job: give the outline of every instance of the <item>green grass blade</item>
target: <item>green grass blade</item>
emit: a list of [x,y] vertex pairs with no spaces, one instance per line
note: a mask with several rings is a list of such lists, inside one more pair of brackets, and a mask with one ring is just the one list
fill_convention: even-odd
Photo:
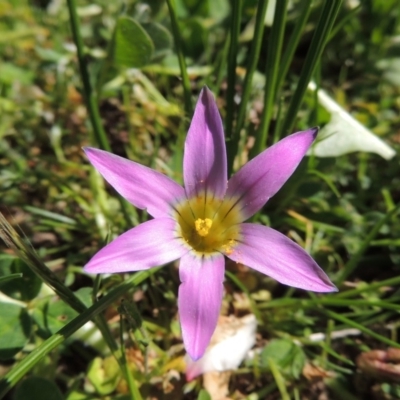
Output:
[[229,157],[228,166],[228,175],[229,177],[232,173],[234,159],[237,153],[240,136],[240,132],[244,124],[247,107],[251,92],[252,84],[252,79],[258,62],[264,31],[264,24],[266,9],[267,11],[268,0],[260,0],[258,4],[254,34],[252,41],[252,44],[248,60],[246,74],[243,85],[243,89],[241,101],[238,112],[238,115],[234,132],[230,144],[230,148],[228,152]]
[[182,81],[184,92],[184,100],[186,115],[191,116],[193,111],[191,95],[190,82],[189,77],[187,71],[186,63],[183,52],[182,43],[178,22],[174,7],[173,0],[167,0],[168,9],[170,14],[171,26],[175,44],[177,54],[181,73]]
[[238,47],[238,42],[240,31],[241,15],[243,0],[236,0],[232,2],[232,16],[230,36],[230,46],[228,55],[227,88],[226,111],[225,127],[226,137],[231,139],[232,135],[232,130],[234,115],[234,100],[236,77],[236,71]]
[[251,158],[257,155],[266,147],[266,143],[271,119],[273,114],[273,106],[275,98],[277,80],[281,57],[281,53],[286,22],[288,0],[281,0],[276,3],[275,15],[268,46],[268,51],[266,67],[266,76],[264,104],[261,123],[257,133],[255,143],[250,153]]
[[281,399],[284,400],[290,400],[289,394],[288,393],[286,389],[285,380],[283,376],[280,372],[278,367],[276,363],[272,358],[268,358],[268,363],[270,368],[276,384],[280,393]]
[[378,233],[384,224],[392,218],[392,216],[396,214],[400,208],[400,202],[396,207],[386,214],[372,229],[362,243],[359,249],[355,255],[349,260],[343,269],[339,274],[335,282],[339,286],[343,281],[347,279],[350,274],[355,270],[361,258],[369,246],[371,242],[375,237]]
[[293,32],[288,42],[287,47],[282,57],[282,59],[276,85],[276,96],[280,91],[281,87],[285,79],[294,55],[296,49],[300,40],[303,31],[311,10],[311,4],[312,0],[303,0],[301,3],[301,9],[300,14],[298,18]]
[[147,271],[141,271],[135,274],[125,282],[113,289],[95,304],[88,308],[45,341],[8,372],[0,382],[0,399],[26,375],[40,360],[61,344],[87,322],[103,311],[112,303],[134,286],[138,285],[158,270],[157,268]]
[[77,53],[79,66],[82,80],[86,103],[96,142],[104,150],[110,151],[111,149],[105,132],[101,120],[98,105],[97,96],[92,87],[86,61],[84,46],[81,34],[78,16],[76,9],[76,4],[75,0],[67,0],[67,4],[70,16],[70,24],[75,44],[77,48]]
[[353,328],[355,328],[359,330],[365,334],[378,340],[383,343],[396,348],[400,348],[400,344],[379,334],[363,325],[356,322],[342,315],[326,309],[321,308],[319,310],[330,318],[334,319]]
[[333,0],[331,1],[324,2],[323,10],[311,42],[300,76],[296,90],[291,100],[284,122],[281,136],[285,135],[292,130],[294,124],[297,116],[297,113],[302,103],[309,82],[316,66],[320,58],[325,46],[342,1],[340,0]]
[[49,286],[56,292],[58,296],[75,310],[78,312],[82,312],[86,310],[86,306],[80,301],[70,289],[61,282],[58,278],[41,260],[33,248],[27,245],[16,231],[8,222],[1,212],[0,215],[0,236],[7,245],[14,250],[23,261]]

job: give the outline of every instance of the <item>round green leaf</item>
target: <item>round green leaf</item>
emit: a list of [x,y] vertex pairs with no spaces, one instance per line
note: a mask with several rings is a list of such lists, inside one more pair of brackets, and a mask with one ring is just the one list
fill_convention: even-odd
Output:
[[24,347],[29,338],[31,331],[31,320],[29,315],[24,308],[14,304],[6,303],[0,303],[0,307],[1,311],[0,316],[0,359],[6,360],[11,358]]
[[157,23],[151,22],[147,23],[143,23],[142,26],[148,34],[153,42],[154,46],[154,57],[161,57],[165,55],[172,47],[173,42],[171,33],[163,26]]
[[111,49],[111,53],[114,63],[118,66],[133,68],[137,68],[146,65],[151,59],[154,49],[153,43],[146,31],[133,19],[125,16],[122,16],[118,18],[114,33],[113,41]]
[[57,301],[49,303],[47,309],[44,314],[45,314],[46,328],[53,334],[55,333],[79,314],[68,305],[61,300],[57,300]]
[[290,359],[293,349],[295,345],[289,340],[283,339],[272,339],[268,344],[261,352],[261,359],[263,367],[268,367],[268,359],[270,358],[274,360],[280,367],[287,365]]
[[114,391],[120,379],[120,371],[117,363],[115,359],[111,357],[104,359],[104,360],[97,356],[90,364],[88,370],[87,377],[93,385],[98,393],[102,395],[107,395]]
[[40,399],[41,400],[63,400],[64,398],[62,394],[59,389],[55,383],[49,380],[39,377],[30,377],[20,382],[22,383],[18,386],[14,395],[14,400]]
[[21,301],[28,301],[36,297],[40,290],[42,282],[30,268],[21,260],[10,255],[2,254],[0,257],[0,277],[2,277],[13,274],[22,274],[22,279],[15,279],[7,283],[7,285],[2,285],[2,291],[8,296]]
[[269,359],[271,359],[287,374],[297,379],[300,375],[305,363],[306,359],[305,355],[302,349],[290,340],[286,339],[275,339],[270,341],[268,345],[261,351],[261,363],[264,368],[268,368]]

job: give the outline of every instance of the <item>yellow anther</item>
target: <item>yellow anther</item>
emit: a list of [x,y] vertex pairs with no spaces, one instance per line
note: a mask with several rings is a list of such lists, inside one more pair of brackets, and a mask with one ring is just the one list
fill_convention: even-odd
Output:
[[230,239],[229,241],[221,246],[221,248],[224,253],[229,256],[230,255],[233,253],[233,248],[236,244],[235,240]]
[[195,228],[198,234],[199,235],[203,237],[207,236],[209,233],[209,231],[213,223],[213,222],[211,219],[207,218],[203,219],[199,218],[193,222],[195,223]]

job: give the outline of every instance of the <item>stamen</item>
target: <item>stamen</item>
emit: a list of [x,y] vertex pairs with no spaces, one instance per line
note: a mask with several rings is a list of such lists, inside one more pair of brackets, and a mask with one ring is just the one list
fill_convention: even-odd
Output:
[[213,223],[213,222],[211,219],[207,218],[203,219],[199,218],[196,220],[195,221],[195,228],[198,234],[199,235],[203,237],[207,236],[209,233],[209,231]]

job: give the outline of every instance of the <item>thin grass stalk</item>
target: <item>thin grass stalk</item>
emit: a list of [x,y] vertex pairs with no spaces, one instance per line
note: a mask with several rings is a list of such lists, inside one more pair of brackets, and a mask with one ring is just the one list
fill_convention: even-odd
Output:
[[[34,249],[25,244],[23,240],[15,230],[8,222],[0,212],[0,236],[9,247],[13,249],[26,264],[30,267],[33,272],[41,278],[43,282],[52,288],[60,298],[72,308],[79,313],[85,312],[87,308],[73,292],[61,282],[58,278],[40,259]],[[118,354],[118,346],[103,315],[99,315],[94,318],[94,322],[100,331],[105,341],[122,368],[123,366],[120,361]],[[96,280],[95,285],[95,291],[97,286]]]
[[222,80],[224,79],[226,68],[228,53],[230,45],[230,35],[228,32],[223,49],[218,58],[217,66],[215,67],[213,75],[215,76],[215,83],[210,85],[210,89],[217,98],[220,91]]
[[360,324],[342,315],[332,311],[324,308],[320,308],[319,311],[329,317],[349,326],[359,330],[363,333],[378,340],[383,343],[395,348],[400,348],[400,344],[379,334],[368,328],[367,328],[362,324]]
[[311,78],[317,63],[319,60],[327,42],[327,39],[329,35],[341,4],[342,0],[325,1],[324,4],[319,21],[312,39],[309,50],[307,53],[296,90],[291,100],[285,119],[282,131],[281,137],[292,131],[297,115],[299,109],[302,103],[309,82]]
[[256,17],[255,29],[247,65],[247,69],[243,85],[243,89],[241,101],[239,107],[235,130],[234,130],[230,144],[228,167],[228,177],[232,174],[234,159],[237,153],[241,129],[243,128],[247,107],[251,92],[253,76],[258,62],[263,36],[265,23],[264,23],[268,2],[268,0],[259,0]]
[[114,288],[100,300],[84,311],[45,341],[22,360],[7,373],[0,381],[0,400],[4,397],[8,391],[18,383],[33,367],[49,353],[60,345],[86,323],[108,307],[112,303],[134,286],[137,286],[154,273],[158,271],[159,267],[150,270],[137,272],[130,278],[119,286]]
[[182,42],[178,22],[174,7],[173,0],[167,0],[171,23],[172,32],[174,37],[175,46],[178,58],[181,74],[182,81],[184,92],[184,97],[185,111],[187,116],[191,116],[193,111],[190,83],[189,77],[187,72],[187,68],[185,58],[183,53]]
[[284,99],[282,95],[279,99],[278,104],[278,108],[276,118],[276,122],[273,137],[273,144],[277,143],[280,139],[279,135],[280,135],[283,120]]
[[104,131],[99,112],[97,96],[92,87],[86,62],[83,40],[80,31],[80,26],[76,8],[76,4],[75,0],[67,0],[67,3],[70,16],[70,24],[74,40],[77,50],[78,62],[83,85],[83,89],[90,120],[92,125],[94,136],[98,146],[104,150],[110,151],[111,149],[105,131]]
[[23,276],[23,274],[21,273],[14,273],[6,276],[0,277],[0,285],[1,285],[12,280],[22,278]]
[[272,358],[268,358],[268,364],[270,368],[276,384],[280,393],[281,399],[284,400],[290,400],[289,394],[288,393],[286,389],[285,380],[278,367],[276,363]]
[[58,296],[66,303],[75,310],[80,313],[86,310],[86,306],[81,301],[72,291],[61,282],[58,278],[41,260],[33,248],[28,246],[12,226],[8,222],[2,213],[0,213],[0,236],[8,247],[12,248],[15,252],[31,269],[34,273],[40,277],[42,281],[55,291]]
[[[68,9],[69,9],[71,29],[77,50],[78,62],[83,85],[84,96],[90,119],[96,144],[103,150],[110,151],[111,149],[108,139],[103,127],[99,111],[97,94],[93,89],[90,79],[85,57],[84,45],[80,31],[80,26],[78,16],[76,10],[76,4],[75,0],[67,0]],[[129,212],[130,205],[124,202],[122,198],[118,197],[123,215],[128,222],[130,218]]]
[[379,289],[382,287],[389,287],[396,286],[400,284],[400,276],[396,276],[398,277],[390,278],[385,280],[372,283],[367,286],[363,286],[359,288],[349,290],[340,292],[333,295],[336,298],[343,298],[354,297],[358,296],[363,293],[370,291]]
[[399,211],[400,207],[400,202],[396,207],[389,212],[374,226],[365,239],[362,243],[359,249],[355,255],[348,261],[343,269],[339,274],[335,282],[338,285],[342,284],[348,277],[356,268],[361,258],[369,246],[371,242],[379,232],[383,225],[387,222]]
[[124,340],[123,336],[124,328],[124,319],[120,315],[120,332],[121,354],[121,358],[122,366],[129,390],[132,400],[143,400],[143,399],[134,379],[128,365],[126,358],[126,354]]
[[225,271],[225,275],[246,295],[250,304],[250,307],[252,312],[255,316],[257,320],[261,321],[262,319],[261,314],[258,308],[256,303],[251,296],[250,292],[246,286],[237,276],[229,271]]
[[386,301],[380,300],[352,299],[338,299],[334,297],[325,296],[323,297],[316,297],[308,300],[290,299],[284,299],[272,301],[259,306],[262,309],[280,308],[300,307],[306,309],[315,307],[321,305],[329,306],[334,307],[350,307],[354,306],[363,307],[377,307],[389,310],[400,311],[400,305],[393,302]]
[[287,47],[282,57],[276,85],[276,92],[275,96],[277,96],[285,79],[291,63],[293,59],[294,54],[299,42],[306,23],[308,19],[309,15],[311,11],[311,4],[312,0],[303,0],[301,4],[301,11],[296,23],[294,30],[288,42]]
[[261,122],[255,139],[255,143],[250,152],[250,157],[252,158],[263,151],[266,146],[267,138],[271,119],[273,112],[273,106],[275,98],[277,79],[281,56],[284,33],[286,24],[287,8],[288,0],[281,0],[276,2],[276,6],[273,25],[271,31],[271,35],[269,39],[268,48],[265,79],[266,79],[265,88],[264,105]]
[[[342,19],[335,25],[331,31],[328,38],[328,42],[333,39],[334,36],[343,29],[344,25],[349,21],[362,9],[362,5],[360,4],[359,4],[351,10],[347,12],[346,13]],[[399,15],[400,17],[400,12]]]
[[231,0],[232,10],[232,16],[230,36],[230,46],[228,56],[227,85],[226,112],[225,127],[226,137],[232,140],[232,131],[234,115],[234,101],[236,77],[237,56],[238,48],[238,41],[240,32],[241,14],[243,0]]

